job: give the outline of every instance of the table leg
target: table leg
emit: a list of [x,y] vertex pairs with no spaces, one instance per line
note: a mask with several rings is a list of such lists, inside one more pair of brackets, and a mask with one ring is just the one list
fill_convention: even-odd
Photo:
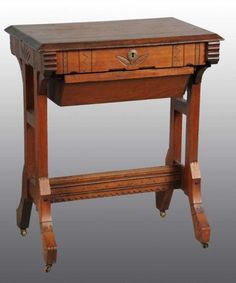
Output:
[[39,72],[28,65],[19,60],[21,68],[24,87],[24,121],[25,143],[25,162],[22,180],[22,194],[20,203],[17,212],[17,224],[22,231],[22,235],[26,235],[26,230],[29,225],[31,210],[33,202],[35,203],[38,213],[41,230],[41,237],[44,251],[44,255],[46,266],[46,271],[50,270],[52,264],[56,262],[57,251],[56,242],[53,230],[51,210],[51,203],[44,200],[44,197],[51,194],[51,189],[49,184],[48,171],[48,155],[47,124],[47,96],[42,91],[42,85],[44,82],[40,81]]
[[189,199],[190,206],[196,239],[202,243],[203,247],[207,247],[210,236],[210,227],[203,209],[202,203],[201,190],[201,179],[200,170],[198,162],[198,140],[199,122],[200,100],[200,93],[201,83],[200,82],[196,83],[191,83],[188,89],[187,105],[186,126],[186,148],[185,157],[184,180],[184,189]]
[[35,142],[35,162],[36,166],[35,171],[36,187],[38,194],[36,198],[36,205],[38,209],[39,221],[41,229],[41,236],[44,252],[44,257],[46,265],[45,271],[50,271],[51,265],[56,262],[57,250],[56,242],[53,230],[51,210],[51,204],[49,201],[45,201],[44,197],[51,194],[51,190],[49,182],[48,173],[48,149],[47,126],[47,96],[43,93],[41,93],[41,83],[38,71],[34,70],[34,98]]
[[30,178],[34,175],[35,164],[34,159],[34,132],[32,127],[27,124],[27,119],[26,114],[29,109],[33,107],[33,69],[28,65],[23,64],[22,61],[19,61],[21,69],[23,83],[24,101],[24,153],[25,151],[24,160],[24,165],[22,177],[22,192],[21,199],[19,205],[17,209],[17,224],[21,231],[22,236],[25,236],[27,233],[27,229],[29,226],[30,218],[32,207],[32,200],[29,194],[29,182]]
[[[166,157],[166,162],[165,160],[166,165],[172,165],[177,162],[177,163],[181,163],[181,156],[182,134],[182,113],[179,112],[174,109],[174,103],[173,99],[171,99],[170,106],[170,127],[169,144],[169,148]],[[166,214],[166,209],[168,211],[171,200],[173,194],[173,190],[172,189],[164,192],[159,192],[155,193],[156,195],[156,207],[160,210],[160,214],[163,218]]]
[[[52,220],[51,205],[50,201],[46,201],[41,198],[43,197],[39,197],[37,205],[40,225],[41,237],[43,247],[43,251],[45,263],[45,271],[48,272],[50,271],[51,267],[55,262],[56,264],[57,254],[57,246],[54,234]],[[49,179],[44,177],[45,178],[39,178],[38,183],[38,188],[40,192],[41,196],[45,194],[48,194],[50,191]]]

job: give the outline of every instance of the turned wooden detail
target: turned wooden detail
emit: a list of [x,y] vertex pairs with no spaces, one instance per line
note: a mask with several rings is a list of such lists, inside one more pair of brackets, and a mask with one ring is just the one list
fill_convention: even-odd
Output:
[[[173,18],[159,19],[67,24],[11,26],[5,30],[10,34],[11,51],[17,58],[22,72],[24,100],[24,164],[22,178],[22,191],[21,198],[17,211],[17,224],[24,236],[29,225],[32,205],[37,207],[46,271],[57,261],[57,246],[52,224],[52,203],[151,192],[155,192],[156,206],[160,211],[161,216],[165,216],[170,205],[174,189],[182,189],[186,195],[188,200],[196,239],[206,247],[210,239],[210,228],[203,208],[201,192],[201,177],[198,159],[198,145],[201,81],[205,70],[219,61],[219,41],[223,39],[216,34]],[[48,168],[47,98],[61,106],[66,106],[151,99],[170,98],[169,144],[164,166],[107,172],[61,177],[49,177]],[[182,131],[183,115],[186,115],[186,136],[184,148],[182,148]],[[185,150],[185,161],[181,160],[183,149]],[[183,97],[187,91],[187,98]]]

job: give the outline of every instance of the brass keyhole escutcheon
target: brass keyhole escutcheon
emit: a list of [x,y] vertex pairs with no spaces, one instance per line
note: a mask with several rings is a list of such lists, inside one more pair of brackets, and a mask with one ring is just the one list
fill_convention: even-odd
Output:
[[137,50],[133,49],[131,49],[128,53],[128,59],[131,61],[135,60],[137,58],[138,54]]

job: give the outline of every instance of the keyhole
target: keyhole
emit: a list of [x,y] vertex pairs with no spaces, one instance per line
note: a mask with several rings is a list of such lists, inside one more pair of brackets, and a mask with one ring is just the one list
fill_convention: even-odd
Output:
[[134,61],[137,57],[137,51],[133,49],[134,50],[130,50],[128,53],[128,57],[130,61],[131,60]]

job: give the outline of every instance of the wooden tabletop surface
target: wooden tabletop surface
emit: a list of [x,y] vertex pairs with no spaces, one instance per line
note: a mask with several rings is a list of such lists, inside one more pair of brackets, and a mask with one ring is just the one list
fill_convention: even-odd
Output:
[[17,25],[9,26],[5,31],[23,41],[34,49],[46,51],[75,49],[98,48],[118,47],[125,46],[154,45],[183,42],[196,42],[220,40],[223,39],[217,34],[179,20],[174,18],[158,18],[156,19],[128,20],[118,21],[89,22],[73,23],[48,24],[26,25]]

